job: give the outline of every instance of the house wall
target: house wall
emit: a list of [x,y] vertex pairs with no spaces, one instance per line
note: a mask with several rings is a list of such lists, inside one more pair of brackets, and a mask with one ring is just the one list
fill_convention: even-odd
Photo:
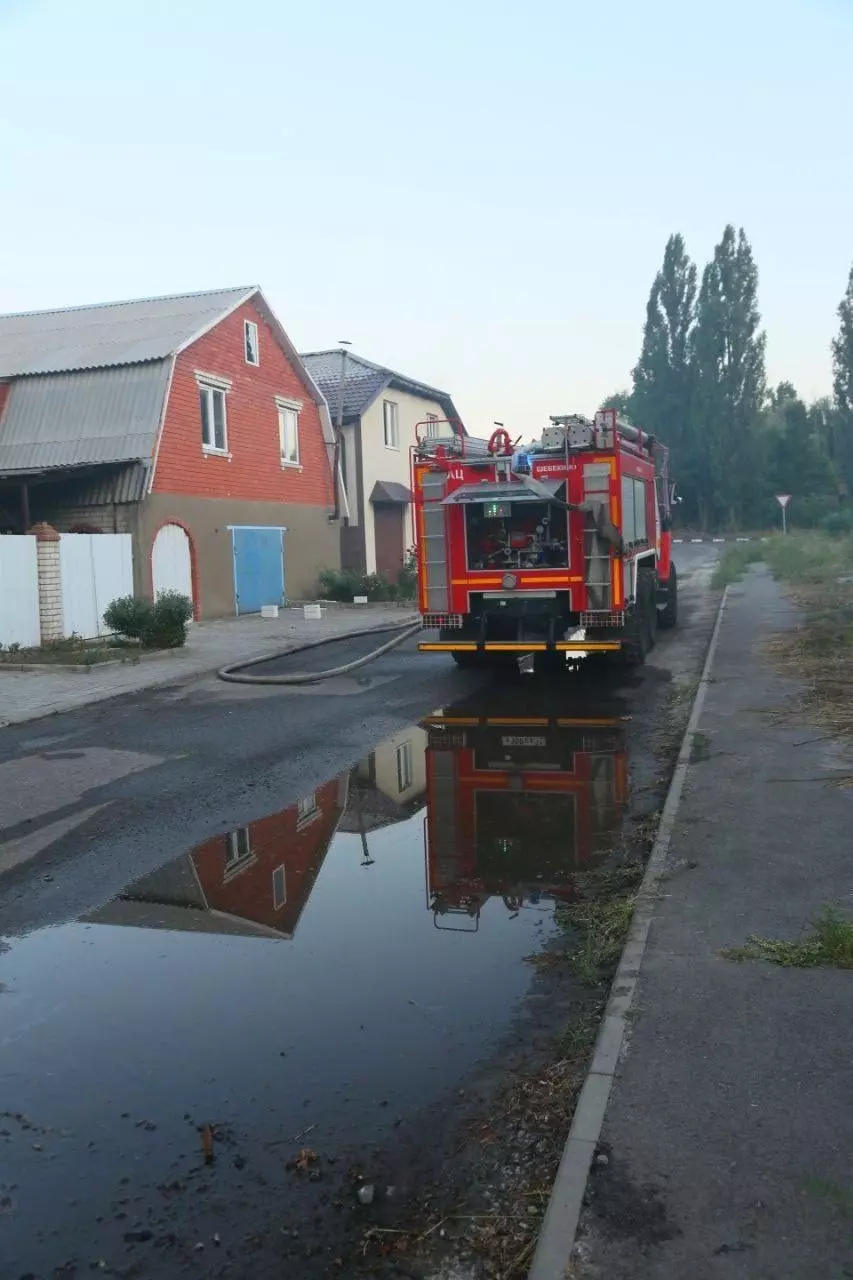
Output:
[[[428,738],[426,731],[418,727],[409,727],[393,736],[374,751],[374,772],[373,785],[386,796],[402,806],[426,791],[426,760],[425,755]],[[398,775],[398,749],[407,743],[411,744],[411,784],[400,791]]]
[[[197,579],[197,611],[202,618],[235,613],[230,525],[285,526],[286,591],[291,597],[312,594],[320,568],[340,566],[339,528],[328,522],[334,502],[331,468],[318,409],[266,322],[252,303],[246,303],[177,357],[156,457],[151,494],[143,503],[140,519],[141,590],[151,592],[150,558],[152,542],[160,525],[172,519],[185,526],[193,545]],[[226,400],[227,455],[217,455],[203,451],[200,403],[196,371],[231,381]],[[299,402],[299,467],[281,466],[276,396]],[[260,364],[256,367],[245,362],[243,340],[245,319],[258,325]]]
[[340,546],[338,526],[328,520],[325,507],[290,503],[286,505],[234,499],[211,499],[159,493],[153,493],[140,504],[138,546],[142,551],[134,557],[138,576],[134,585],[138,594],[152,596],[151,555],[155,534],[163,524],[175,522],[183,526],[190,537],[194,576],[194,593],[198,619],[235,615],[234,568],[231,525],[286,527],[284,542],[286,596],[291,599],[309,598],[315,593],[319,568],[339,566]]
[[[317,789],[315,795],[318,814],[303,824],[299,824],[297,806],[253,823],[248,827],[253,857],[240,866],[226,869],[227,836],[219,836],[196,849],[190,855],[208,907],[292,934],[304,909],[346,802],[345,779],[333,779]],[[272,878],[274,870],[283,865],[285,869],[286,902],[279,910],[275,907]]]
[[[390,481],[410,486],[410,448],[416,441],[415,426],[426,419],[431,413],[443,420],[444,412],[439,404],[390,387],[386,392],[373,403],[361,417],[361,440],[364,544],[367,572],[376,572],[376,559],[374,513],[369,498],[376,481]],[[399,449],[395,450],[384,447],[383,402],[386,398],[398,404]],[[406,515],[405,528],[406,546],[411,546],[414,540],[411,505]]]
[[55,490],[42,490],[42,486],[33,486],[30,490],[30,506],[32,522],[46,521],[61,533],[68,533],[81,526],[104,533],[135,533],[137,504],[133,503],[104,504],[99,506],[79,505],[54,496]]

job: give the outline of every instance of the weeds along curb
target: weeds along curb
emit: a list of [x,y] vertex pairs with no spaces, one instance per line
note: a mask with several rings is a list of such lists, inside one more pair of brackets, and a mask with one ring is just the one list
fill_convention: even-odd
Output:
[[586,1078],[579,1097],[527,1280],[564,1280],[573,1249],[590,1167],[600,1136],[610,1092],[628,1024],[628,1013],[633,1002],[656,903],[657,888],[663,873],[713,665],[729,587],[725,589],[721,599],[701,675],[667,795],[657,833],[637,899],[631,926],[616,972]]

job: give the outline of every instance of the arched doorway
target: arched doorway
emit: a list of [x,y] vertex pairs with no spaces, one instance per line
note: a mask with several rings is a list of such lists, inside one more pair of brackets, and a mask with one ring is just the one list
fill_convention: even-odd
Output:
[[194,601],[192,570],[192,561],[190,540],[185,528],[170,522],[159,529],[153,542],[151,561],[153,594],[155,598],[163,591],[177,591]]

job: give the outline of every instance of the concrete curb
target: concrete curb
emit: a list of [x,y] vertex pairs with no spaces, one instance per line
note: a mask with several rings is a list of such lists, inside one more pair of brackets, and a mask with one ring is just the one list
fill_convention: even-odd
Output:
[[694,739],[706,697],[729,588],[723,590],[707,654],[662,813],[657,835],[637,898],[631,929],[623,950],[584,1085],[577,1104],[527,1280],[564,1280],[571,1258],[589,1172],[600,1135],[611,1090],[628,1025],[628,1014],[635,996],[657,898],[657,890],[664,869],[689,766]]
[[4,672],[31,673],[54,672],[70,674],[90,674],[95,669],[108,669],[120,666],[135,666],[158,659],[182,657],[186,659],[186,648],[170,649],[153,652],[137,653],[125,658],[112,658],[101,662],[72,664],[54,663],[8,663],[0,662],[0,676]]

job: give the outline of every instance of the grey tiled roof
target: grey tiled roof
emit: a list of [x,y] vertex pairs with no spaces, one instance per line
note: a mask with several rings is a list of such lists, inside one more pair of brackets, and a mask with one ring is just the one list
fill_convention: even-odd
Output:
[[0,377],[65,372],[108,367],[161,359],[171,355],[256,291],[254,287],[244,287],[57,310],[0,315]]
[[[464,432],[459,415],[448,393],[352,354],[347,354],[343,414],[345,421],[359,417],[387,387],[395,387],[438,403],[448,419],[458,424],[459,429]],[[337,420],[339,411],[342,361],[340,349],[301,354],[301,358],[326,399],[333,422]]]

